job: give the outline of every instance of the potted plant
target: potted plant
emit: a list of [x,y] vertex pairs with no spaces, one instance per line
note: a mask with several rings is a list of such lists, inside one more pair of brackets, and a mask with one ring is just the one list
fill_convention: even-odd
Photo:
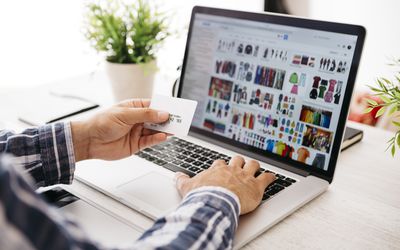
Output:
[[[364,112],[368,113],[377,108],[378,110],[376,114],[376,118],[386,113],[387,115],[392,117],[391,122],[394,126],[396,131],[394,136],[388,141],[388,150],[390,147],[392,156],[394,156],[396,151],[396,144],[398,149],[400,146],[400,71],[397,71],[394,77],[396,79],[392,81],[386,78],[381,77],[377,79],[377,86],[370,86],[370,88],[374,93],[378,97],[383,101],[379,103],[375,100],[371,99],[367,99],[369,106]],[[395,62],[389,65],[400,67],[400,59],[393,61]]]
[[161,43],[169,34],[167,30],[166,19],[164,15],[160,13],[145,0],[138,0],[133,4],[127,4],[120,1],[105,1],[98,3],[92,3],[88,5],[87,22],[85,33],[87,39],[91,42],[91,46],[99,52],[105,54],[106,60],[106,71],[109,77],[114,95],[116,101],[132,98],[149,98],[152,94],[154,76],[157,69],[156,62],[156,53]]

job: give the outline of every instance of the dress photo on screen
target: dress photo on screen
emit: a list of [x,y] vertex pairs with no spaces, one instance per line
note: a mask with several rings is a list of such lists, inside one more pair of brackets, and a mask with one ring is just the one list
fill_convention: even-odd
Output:
[[118,102],[126,99],[139,98],[148,98],[152,97],[154,77],[157,70],[156,52],[163,40],[169,35],[167,25],[166,17],[153,8],[147,0],[143,0],[133,4],[128,4],[121,2],[118,5],[109,0],[106,5],[93,3],[89,4],[88,9],[85,35],[94,49],[106,56],[106,71],[110,81],[115,101]]

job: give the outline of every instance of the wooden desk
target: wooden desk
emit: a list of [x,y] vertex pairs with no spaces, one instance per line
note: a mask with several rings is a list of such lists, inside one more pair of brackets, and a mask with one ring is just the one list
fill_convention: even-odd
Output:
[[[384,152],[387,140],[391,137],[392,133],[379,129],[349,122],[349,125],[363,129],[365,133],[363,141],[344,151],[340,156],[334,180],[328,191],[294,213],[246,246],[245,249],[400,249],[400,152],[395,158],[391,157],[389,152]],[[106,105],[112,104],[110,91],[102,75],[88,83],[87,76],[73,80],[75,84],[68,82],[63,85],[66,89],[73,90],[81,94],[91,90],[96,89],[90,96],[94,100]],[[0,119],[10,124],[18,124],[16,120],[17,112],[27,104],[24,98],[28,93],[0,93]],[[85,194],[87,197],[102,198],[102,203],[116,213],[125,214],[125,219],[134,220],[139,218],[137,213],[112,200],[106,202],[106,198],[92,190],[88,189]],[[159,91],[166,93],[172,84],[161,81]],[[77,182],[71,186],[71,190],[82,189],[81,184]],[[81,81],[87,81],[84,88],[81,84],[77,85]]]

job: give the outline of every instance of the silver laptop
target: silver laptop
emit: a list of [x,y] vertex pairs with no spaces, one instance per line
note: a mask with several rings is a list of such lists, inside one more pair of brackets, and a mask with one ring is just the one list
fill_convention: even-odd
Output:
[[181,138],[173,137],[164,143],[144,150],[129,158],[114,162],[96,161],[87,161],[79,164],[76,173],[78,179],[141,213],[145,216],[154,219],[174,210],[181,201],[173,180],[174,172],[180,171],[193,176],[209,168],[214,160],[221,159],[228,161],[233,155],[240,154],[246,158],[260,160],[262,171],[275,173],[277,178],[265,191],[261,205],[252,213],[241,217],[234,243],[234,248],[239,248],[326,190],[333,178],[365,35],[364,27],[304,19],[287,16],[234,11],[202,7],[195,7],[192,14],[178,93],[178,97],[196,100],[198,104],[189,135]]

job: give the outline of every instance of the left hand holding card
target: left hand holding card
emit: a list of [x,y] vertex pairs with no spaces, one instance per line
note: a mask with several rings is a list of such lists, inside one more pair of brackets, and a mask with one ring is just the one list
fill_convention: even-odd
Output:
[[197,105],[197,101],[190,100],[159,95],[155,95],[152,99],[149,108],[169,112],[170,116],[168,121],[160,124],[149,123],[145,123],[144,126],[146,128],[179,136],[184,136],[188,135],[190,127]]

